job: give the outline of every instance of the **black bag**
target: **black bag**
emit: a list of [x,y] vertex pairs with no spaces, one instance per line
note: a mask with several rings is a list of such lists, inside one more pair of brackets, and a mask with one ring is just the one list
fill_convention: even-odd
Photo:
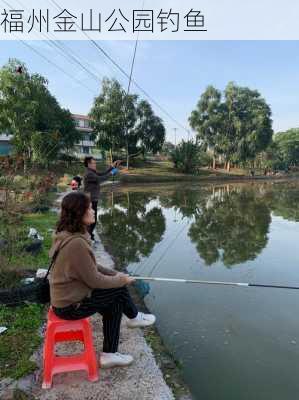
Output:
[[58,249],[54,254],[51,261],[47,272],[45,278],[37,278],[34,282],[10,289],[0,289],[0,304],[13,307],[22,305],[28,303],[38,303],[45,304],[50,302],[50,288],[48,278],[49,273],[54,263],[58,253]]
[[53,256],[47,272],[44,278],[38,278],[34,284],[34,288],[35,296],[37,302],[43,304],[49,303],[50,301],[50,287],[48,277],[50,271],[56,259],[58,252],[58,250],[56,250]]
[[[44,278],[38,278],[33,282],[29,284],[26,284],[20,287],[9,289],[0,289],[0,304],[4,304],[7,306],[16,306],[24,304],[28,302],[32,303],[38,303],[45,304],[50,302],[50,287],[49,283],[48,278],[49,273],[55,261],[59,251],[57,248],[52,258],[46,274]],[[68,239],[67,243],[70,241]]]

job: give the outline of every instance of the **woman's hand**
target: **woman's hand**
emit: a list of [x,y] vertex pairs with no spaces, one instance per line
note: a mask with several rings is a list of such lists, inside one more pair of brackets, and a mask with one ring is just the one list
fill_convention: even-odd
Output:
[[112,163],[112,167],[115,168],[119,167],[119,165],[120,165],[122,161],[121,160],[117,160]]
[[121,275],[124,283],[125,285],[129,285],[135,282],[135,278],[127,274],[121,273],[123,272],[118,272],[118,275]]

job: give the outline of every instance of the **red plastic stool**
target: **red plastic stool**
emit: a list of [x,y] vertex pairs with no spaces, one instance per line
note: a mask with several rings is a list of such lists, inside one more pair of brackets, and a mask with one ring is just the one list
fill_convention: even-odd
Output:
[[[57,317],[51,307],[48,313],[48,317],[45,340],[44,344],[43,361],[44,370],[42,388],[45,389],[51,388],[52,384],[52,379],[55,374],[66,372],[81,370],[85,370],[88,375],[88,379],[93,382],[97,381],[99,378],[98,364],[93,344],[92,331],[90,323],[88,318],[77,320],[63,320]],[[59,356],[55,355],[55,344],[63,341],[81,341],[84,345],[84,350],[81,354],[66,356]]]

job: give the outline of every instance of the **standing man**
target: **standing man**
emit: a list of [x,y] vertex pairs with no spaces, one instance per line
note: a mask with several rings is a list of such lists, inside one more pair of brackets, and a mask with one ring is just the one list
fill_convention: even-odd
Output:
[[89,156],[84,158],[84,164],[86,168],[85,174],[83,179],[84,181],[84,192],[90,195],[91,203],[92,203],[92,207],[95,213],[95,222],[89,226],[89,232],[92,240],[94,240],[94,236],[93,232],[95,228],[97,221],[97,207],[100,194],[100,184],[109,178],[110,173],[112,169],[119,166],[121,162],[119,160],[112,163],[112,165],[105,171],[101,173],[97,172],[96,167],[96,161],[93,157]]

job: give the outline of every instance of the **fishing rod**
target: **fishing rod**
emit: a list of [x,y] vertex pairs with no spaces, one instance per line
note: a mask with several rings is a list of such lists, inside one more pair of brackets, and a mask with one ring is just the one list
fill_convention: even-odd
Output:
[[[129,158],[135,157],[142,153],[143,151],[143,149],[142,149],[137,152],[133,154],[131,154],[130,153]],[[121,158],[117,160],[113,160],[113,162],[116,161],[120,161],[120,164],[124,162],[126,162],[126,158]]]
[[234,282],[214,281],[192,280],[185,279],[167,278],[153,277],[149,277],[131,276],[136,280],[152,281],[159,282],[163,282],[186,283],[196,284],[211,285],[223,285],[227,286],[248,287],[255,287],[268,288],[289,289],[295,289],[299,290],[299,286],[276,285],[266,284],[246,283]]

